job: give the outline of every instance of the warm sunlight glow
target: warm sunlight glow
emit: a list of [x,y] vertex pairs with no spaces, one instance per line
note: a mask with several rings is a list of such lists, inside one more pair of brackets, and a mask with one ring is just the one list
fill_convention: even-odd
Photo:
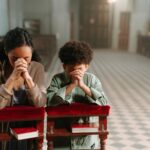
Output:
[[115,3],[117,1],[115,0],[108,0],[108,3]]

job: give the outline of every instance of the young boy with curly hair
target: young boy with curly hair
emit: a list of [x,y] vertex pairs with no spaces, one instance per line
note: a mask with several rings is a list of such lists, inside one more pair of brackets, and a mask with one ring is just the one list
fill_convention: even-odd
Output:
[[[107,105],[107,98],[102,88],[101,82],[100,81],[94,74],[90,73],[87,72],[88,68],[93,56],[93,52],[91,48],[87,43],[78,41],[69,41],[61,48],[60,49],[59,53],[59,57],[62,63],[64,70],[64,72],[57,74],[53,77],[50,85],[47,90],[47,94],[48,104],[50,106],[54,106],[62,104],[69,104],[75,102],[96,104],[99,105]],[[84,149],[84,145],[86,145],[86,148],[88,147],[88,149],[93,149],[95,144],[96,144],[95,141],[91,140],[91,136],[86,136],[78,138],[74,138],[73,143],[75,143],[74,147],[82,149]],[[88,142],[89,146],[87,146]],[[88,119],[83,118],[86,120]],[[81,117],[80,120],[81,122]],[[90,140],[91,142],[88,141]],[[97,147],[96,145],[95,148]]]

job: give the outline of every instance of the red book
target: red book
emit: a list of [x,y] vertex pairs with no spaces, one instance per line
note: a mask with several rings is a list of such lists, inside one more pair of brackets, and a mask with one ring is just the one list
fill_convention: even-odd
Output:
[[10,130],[11,134],[15,136],[16,138],[16,139],[20,140],[32,138],[38,137],[39,133],[38,135],[38,130],[36,128],[32,127],[26,127],[24,128],[10,128]]
[[81,123],[77,124],[72,124],[71,129],[72,129],[72,133],[83,133],[88,132],[86,133],[91,132],[98,132],[99,130],[99,126],[95,123],[90,123],[86,124],[84,123]]

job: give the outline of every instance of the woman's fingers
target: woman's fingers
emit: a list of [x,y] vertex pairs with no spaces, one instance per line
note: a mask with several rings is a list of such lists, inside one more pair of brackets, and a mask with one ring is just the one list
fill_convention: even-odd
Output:
[[22,66],[20,66],[16,68],[16,71],[22,72],[26,72],[27,70],[27,68]]
[[29,66],[26,64],[22,63],[18,63],[14,65],[16,66],[14,67],[18,67],[22,66],[27,68]]
[[21,67],[19,66],[26,67],[27,69],[28,65],[27,62],[24,60],[17,60],[15,63],[15,67]]
[[15,61],[14,75],[16,74],[16,75],[20,74],[21,75],[23,73],[27,72],[27,70],[28,66],[26,61],[22,58],[18,58],[20,59],[17,59],[16,63]]
[[25,64],[20,64],[16,66],[15,67],[15,68],[22,67],[27,69],[29,67]]

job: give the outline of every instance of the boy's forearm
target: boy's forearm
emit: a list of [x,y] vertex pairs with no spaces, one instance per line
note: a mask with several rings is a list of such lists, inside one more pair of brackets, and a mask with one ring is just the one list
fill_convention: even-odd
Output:
[[83,85],[80,87],[85,93],[87,95],[90,97],[92,97],[92,93],[89,87],[84,84],[85,85]]
[[65,94],[66,96],[69,95],[76,86],[76,84],[73,83],[69,84],[66,88],[66,93]]

